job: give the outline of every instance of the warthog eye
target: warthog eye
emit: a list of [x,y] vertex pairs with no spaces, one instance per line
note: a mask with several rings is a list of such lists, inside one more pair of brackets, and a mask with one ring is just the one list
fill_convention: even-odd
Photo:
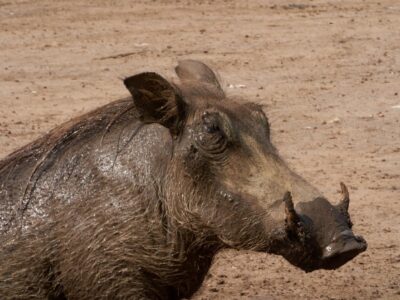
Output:
[[221,154],[226,150],[228,143],[227,135],[224,129],[223,121],[220,116],[217,112],[204,112],[202,115],[202,121],[200,127],[200,131],[196,138],[196,144],[203,155],[211,157],[216,157]]
[[214,113],[205,112],[202,116],[203,125],[204,129],[207,133],[214,133],[220,130],[218,116]]

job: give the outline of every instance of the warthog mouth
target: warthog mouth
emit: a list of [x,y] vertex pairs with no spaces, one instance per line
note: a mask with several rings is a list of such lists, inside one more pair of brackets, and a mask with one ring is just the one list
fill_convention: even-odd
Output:
[[327,269],[336,269],[343,265],[367,249],[367,243],[363,237],[354,235],[351,230],[345,230],[327,246],[323,249],[322,262],[322,268]]

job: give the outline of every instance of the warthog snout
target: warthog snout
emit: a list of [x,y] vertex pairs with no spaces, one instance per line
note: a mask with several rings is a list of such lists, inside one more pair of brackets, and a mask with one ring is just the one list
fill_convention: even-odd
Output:
[[[318,197],[311,201],[300,202],[296,205],[296,209],[289,210],[295,221],[292,231],[297,233],[300,241],[308,250],[309,255],[304,257],[293,264],[296,264],[307,272],[321,268],[326,269],[336,269],[343,265],[367,249],[367,244],[363,237],[355,235],[352,230],[352,223],[349,212],[349,207],[350,199],[348,190],[344,183],[341,182],[342,198],[337,205],[332,205],[325,197]],[[295,261],[295,258],[289,258]]]
[[323,260],[326,268],[331,269],[335,269],[341,266],[359,254],[363,252],[367,249],[367,244],[363,237],[354,235],[351,230],[345,230],[335,237],[329,245],[324,248],[323,253]]

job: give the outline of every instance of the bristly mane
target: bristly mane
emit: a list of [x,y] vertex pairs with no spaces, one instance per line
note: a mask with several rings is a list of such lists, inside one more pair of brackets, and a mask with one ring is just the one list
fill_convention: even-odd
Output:
[[[59,152],[78,136],[89,136],[95,133],[104,132],[102,138],[110,131],[111,127],[115,124],[127,113],[135,109],[131,97],[115,101],[81,116],[72,119],[50,131],[50,132],[37,140],[10,154],[2,160],[0,160],[0,186],[1,188],[8,177],[13,173],[15,166],[30,158],[36,162],[25,181],[24,190],[19,207],[22,211],[26,210],[28,206],[37,182],[45,171],[50,167],[58,156]],[[9,225],[13,220],[15,215],[9,221]],[[119,150],[117,148],[117,156]]]

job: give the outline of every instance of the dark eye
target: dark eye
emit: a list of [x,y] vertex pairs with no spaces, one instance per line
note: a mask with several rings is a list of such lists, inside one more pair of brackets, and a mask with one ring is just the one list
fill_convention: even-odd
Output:
[[203,156],[216,159],[223,157],[229,143],[227,136],[224,129],[224,123],[222,118],[218,112],[204,112],[201,117],[201,120],[198,133],[195,137],[195,144],[198,149]]
[[218,116],[214,113],[204,112],[202,116],[203,124],[204,131],[208,133],[214,133],[220,131],[219,121]]

